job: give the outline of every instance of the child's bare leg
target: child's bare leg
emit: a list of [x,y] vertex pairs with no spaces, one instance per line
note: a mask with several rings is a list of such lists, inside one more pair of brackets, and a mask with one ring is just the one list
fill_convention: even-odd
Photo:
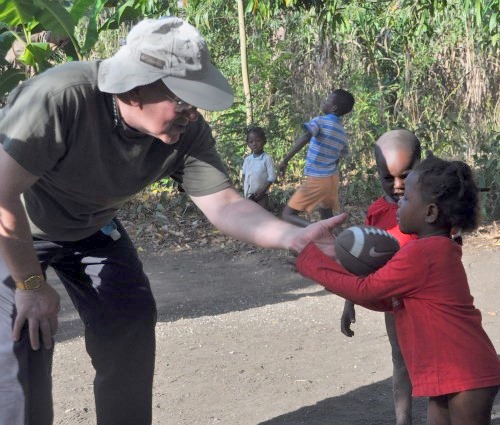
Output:
[[444,396],[440,397],[430,397],[428,401],[427,418],[426,425],[451,425],[451,421],[450,416],[448,402],[448,396]]
[[428,410],[427,425],[490,425],[491,421],[491,413],[494,400],[499,388],[498,386],[464,391],[454,394],[429,398]]
[[498,391],[499,387],[493,387],[470,390],[460,392],[450,397],[448,403],[451,421],[451,425],[489,425],[491,422],[491,413],[494,399]]
[[318,209],[320,216],[321,219],[327,219],[333,217],[333,212],[331,208],[327,208],[319,207]]
[[292,224],[294,224],[301,227],[306,227],[311,223],[305,219],[299,216],[299,211],[293,209],[287,205],[286,205],[284,209],[283,208],[282,216],[283,220]]
[[264,209],[269,210],[269,198],[268,194],[265,194],[257,203],[264,208]]
[[393,394],[396,418],[396,425],[412,425],[412,388],[411,383],[405,363],[401,353],[396,334],[394,316],[389,313],[385,313],[385,320],[387,332],[391,346],[393,369]]

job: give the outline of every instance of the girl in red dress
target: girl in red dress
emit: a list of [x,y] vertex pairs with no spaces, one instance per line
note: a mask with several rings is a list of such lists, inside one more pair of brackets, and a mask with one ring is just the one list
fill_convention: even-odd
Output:
[[407,176],[404,196],[399,202],[398,219],[401,232],[408,234],[417,234],[419,238],[405,244],[386,265],[367,277],[359,277],[351,274],[336,262],[324,254],[313,244],[309,244],[300,254],[297,261],[298,270],[305,276],[315,280],[336,294],[371,309],[394,312],[397,335],[413,387],[413,396],[429,396],[427,425],[490,425],[492,405],[500,385],[500,361],[490,340],[481,325],[481,313],[474,306],[461,258],[461,246],[451,238],[452,230],[470,231],[477,227],[478,215],[478,190],[469,167],[461,161],[448,162],[432,156],[418,166]]

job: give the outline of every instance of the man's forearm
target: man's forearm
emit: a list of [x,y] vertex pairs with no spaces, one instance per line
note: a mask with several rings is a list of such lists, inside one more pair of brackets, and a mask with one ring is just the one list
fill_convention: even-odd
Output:
[[277,218],[254,202],[244,199],[232,189],[225,190],[208,196],[192,198],[195,203],[218,230],[225,234],[248,243],[265,248],[291,249],[294,238],[301,229]]
[[331,229],[342,224],[348,215],[342,214],[313,224],[305,228],[298,227],[280,220],[254,202],[244,199],[232,187],[213,194],[200,197],[191,197],[195,203],[212,223],[222,232],[235,238],[264,248],[287,249],[299,253],[311,240],[327,255],[334,255],[334,241]]
[[33,243],[25,211],[20,199],[7,201],[5,200],[0,201],[0,255],[6,264],[14,280],[23,280],[29,276],[35,274],[41,274],[41,268],[37,257],[33,247]]
[[22,280],[33,274],[41,274],[41,269],[33,245],[32,238],[25,209],[21,201],[21,195],[37,181],[38,177],[30,173],[19,164],[0,146],[0,254],[15,280]]
[[240,201],[229,204],[223,210],[220,216],[212,222],[219,230],[225,234],[248,243],[265,248],[282,249],[291,249],[292,240],[299,229],[299,228],[290,224],[280,220],[254,202],[243,199]]

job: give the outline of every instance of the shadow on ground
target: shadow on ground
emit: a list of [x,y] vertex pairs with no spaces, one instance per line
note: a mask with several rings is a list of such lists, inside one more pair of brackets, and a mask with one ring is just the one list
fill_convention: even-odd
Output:
[[[149,277],[157,301],[159,322],[171,322],[183,319],[217,315],[295,300],[308,296],[324,296],[330,294],[295,273],[288,257],[280,252],[249,250],[228,255],[227,251],[212,249],[205,252],[193,251],[175,253],[161,257],[149,257],[144,260],[146,273]],[[341,395],[325,399],[316,403],[262,422],[258,425],[391,425],[395,423],[391,393],[391,379],[382,381],[361,387]],[[83,327],[64,289],[52,273],[48,278],[61,295],[60,329],[55,339],[60,342],[83,336]],[[425,425],[426,399],[415,399],[414,412],[414,425]],[[500,394],[494,405],[491,425],[500,425]],[[367,414],[360,411],[374,405],[378,408],[370,414],[370,422],[366,421]],[[483,253],[487,257],[496,258],[493,254]],[[467,269],[472,267],[467,262]]]
[[[227,255],[227,251],[208,248],[206,252],[188,251],[169,254],[161,257],[149,257],[143,259],[145,271],[150,280],[157,304],[158,312],[158,322],[172,322],[177,320],[217,315],[295,300],[305,296],[324,296],[329,293],[296,274],[292,265],[293,259],[282,252],[257,250],[249,250]],[[60,342],[83,335],[83,326],[64,288],[50,268],[48,274],[49,281],[61,295],[61,312],[59,316],[60,324],[56,340]]]
[[[357,388],[340,396],[328,398],[313,405],[302,407],[296,411],[290,412],[260,423],[259,425],[378,425],[394,425],[395,419],[391,395],[392,391],[392,381],[390,377],[385,380]],[[426,425],[426,418],[427,398],[414,398],[413,409],[413,425]],[[500,395],[497,395],[493,408],[491,425],[500,425]],[[370,419],[367,423],[367,412],[362,410],[367,406],[378,406],[370,415]]]
[[[159,321],[173,321],[183,318],[192,318],[222,314],[295,300],[305,296],[324,296],[328,293],[296,273],[290,261],[283,253],[255,251],[230,256],[222,251],[213,251],[194,256],[192,252],[176,254],[174,261],[157,258],[149,259],[146,272],[151,280],[158,306]],[[304,290],[310,286],[310,290]]]
[[[371,425],[391,425],[395,423],[395,418],[391,396],[392,390],[391,377],[382,381],[361,387],[340,396],[328,398],[310,406],[305,406],[297,410],[260,423],[259,425]],[[413,425],[425,425],[426,409],[426,398],[415,398],[413,408]],[[370,415],[370,419],[367,423],[367,413],[364,409],[374,405],[378,406]]]

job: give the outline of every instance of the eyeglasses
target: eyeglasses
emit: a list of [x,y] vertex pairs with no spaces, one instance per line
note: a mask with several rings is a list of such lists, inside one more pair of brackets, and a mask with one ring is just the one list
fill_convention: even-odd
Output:
[[166,94],[165,97],[170,101],[175,104],[175,108],[174,108],[176,112],[182,112],[191,109],[195,109],[195,107],[188,103],[180,99],[174,95],[172,95]]

